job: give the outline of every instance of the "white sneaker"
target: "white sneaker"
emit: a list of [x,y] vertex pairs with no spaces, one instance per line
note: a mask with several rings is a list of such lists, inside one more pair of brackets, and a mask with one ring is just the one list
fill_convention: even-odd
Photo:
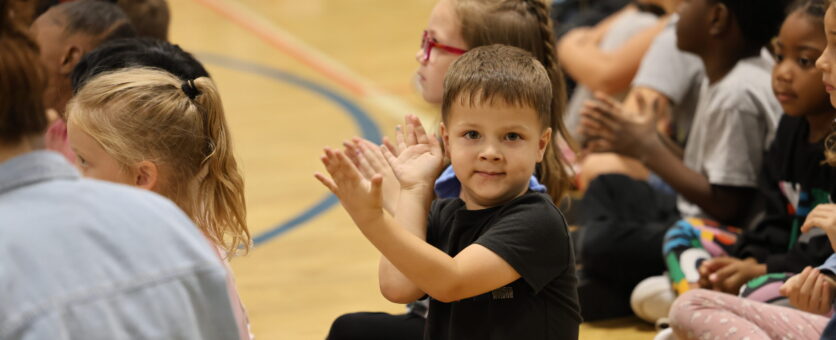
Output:
[[650,277],[640,282],[634,289],[631,295],[631,307],[634,313],[640,318],[648,322],[655,324],[657,320],[667,316],[670,308],[675,298],[670,282],[666,275]]
[[654,340],[678,340],[673,332],[672,328],[667,328],[655,334]]

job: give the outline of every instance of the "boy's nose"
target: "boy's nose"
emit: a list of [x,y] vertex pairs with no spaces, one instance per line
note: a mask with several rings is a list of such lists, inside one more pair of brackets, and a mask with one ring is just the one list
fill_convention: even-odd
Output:
[[479,156],[481,160],[492,161],[498,161],[502,159],[502,155],[496,147],[492,145],[487,145],[482,151]]

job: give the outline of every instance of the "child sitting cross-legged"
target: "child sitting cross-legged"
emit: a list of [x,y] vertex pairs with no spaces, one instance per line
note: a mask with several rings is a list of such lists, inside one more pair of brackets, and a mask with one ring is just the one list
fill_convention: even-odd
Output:
[[[317,179],[335,193],[360,230],[388,261],[380,269],[381,292],[392,302],[407,303],[426,295],[431,297],[425,339],[577,339],[580,321],[572,247],[563,216],[548,195],[529,191],[529,181],[552,146],[551,115],[552,86],[545,68],[527,52],[513,47],[493,45],[473,49],[454,62],[445,78],[441,129],[444,151],[437,139],[428,135],[416,117],[407,117],[405,127],[398,132],[399,156],[394,156],[387,148],[382,149],[400,184],[401,190],[393,217],[384,211],[381,196],[382,175],[378,174],[367,180],[344,152],[327,148],[322,160],[331,176],[316,174]],[[449,157],[462,188],[459,198],[433,200],[433,182],[442,170],[444,155]]]

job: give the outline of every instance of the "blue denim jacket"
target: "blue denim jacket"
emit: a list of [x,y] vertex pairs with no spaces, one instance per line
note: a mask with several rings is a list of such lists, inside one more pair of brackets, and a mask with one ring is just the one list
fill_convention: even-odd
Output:
[[208,241],[183,213],[171,202],[153,193],[116,184],[84,179],[59,154],[46,151],[36,151],[0,163],[0,339],[50,339],[237,339],[238,332],[226,286],[226,271]]

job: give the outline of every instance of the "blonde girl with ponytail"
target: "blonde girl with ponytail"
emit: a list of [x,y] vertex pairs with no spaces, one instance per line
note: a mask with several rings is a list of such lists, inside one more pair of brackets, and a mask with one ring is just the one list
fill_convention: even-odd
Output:
[[[241,249],[247,250],[252,242],[246,222],[246,207],[244,195],[244,184],[233,153],[230,135],[218,90],[212,80],[206,77],[184,81],[166,72],[149,68],[129,68],[100,75],[88,81],[68,105],[68,135],[70,144],[77,156],[76,164],[85,176],[151,190],[172,200],[191,218],[209,240],[215,244],[221,257],[229,259]],[[242,340],[249,338],[247,321],[243,308],[237,308]],[[230,287],[233,306],[241,304],[230,273]]]

